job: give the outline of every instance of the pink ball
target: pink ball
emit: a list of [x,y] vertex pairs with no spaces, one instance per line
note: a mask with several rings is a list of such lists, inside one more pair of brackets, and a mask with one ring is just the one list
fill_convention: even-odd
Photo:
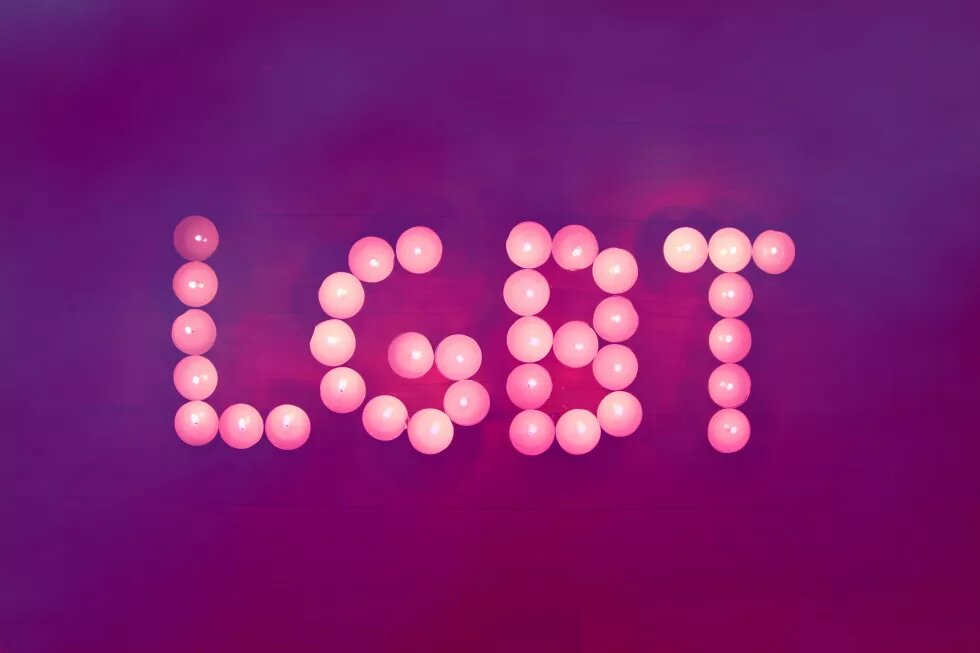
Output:
[[543,319],[533,316],[525,316],[515,321],[509,329],[507,335],[507,345],[510,352],[517,360],[527,363],[536,362],[544,358],[551,349],[553,340],[553,334],[549,325]]
[[174,275],[172,284],[173,290],[178,299],[184,304],[191,307],[201,307],[211,302],[214,298],[218,289],[218,283],[216,275],[213,269],[205,263],[197,261],[190,261],[181,266]]
[[592,362],[596,355],[598,348],[598,339],[596,334],[588,324],[582,321],[570,321],[559,327],[554,336],[554,353],[559,362],[571,368],[582,368]]
[[624,297],[614,296],[602,300],[597,306],[593,315],[593,326],[598,336],[609,342],[622,342],[633,336],[637,330],[639,325],[638,314],[631,301]]
[[223,410],[219,422],[219,429],[222,439],[230,446],[237,449],[245,449],[254,445],[261,439],[263,432],[263,422],[261,416],[255,408],[246,404],[235,404]]
[[503,293],[505,302],[509,309],[518,315],[525,316],[535,315],[545,308],[550,298],[550,287],[545,277],[536,270],[522,269],[511,274],[505,283]]
[[709,334],[709,347],[713,355],[720,361],[724,363],[736,363],[744,359],[751,349],[751,333],[747,325],[741,320],[734,318],[724,318],[716,323],[712,328]]
[[664,257],[669,266],[676,271],[683,273],[690,273],[700,269],[707,259],[708,255],[708,244],[701,232],[689,227],[681,227],[672,231],[665,240],[663,248]]
[[202,401],[190,401],[179,408],[175,416],[174,424],[177,435],[184,443],[194,446],[200,446],[211,442],[214,438],[218,431],[218,417],[214,409],[208,404]]
[[629,436],[637,430],[642,420],[642,407],[638,399],[632,393],[621,391],[616,391],[608,394],[600,402],[597,413],[599,423],[602,430],[610,435],[618,437]]
[[716,231],[712,236],[708,245],[709,258],[716,267],[724,272],[734,273],[744,269],[751,259],[752,253],[752,246],[747,236],[738,229],[727,227]]
[[403,402],[393,396],[387,395],[381,395],[373,398],[366,403],[362,415],[362,423],[367,433],[376,440],[387,441],[395,439],[407,428],[408,412]]
[[780,274],[786,271],[793,263],[795,259],[795,244],[788,234],[779,231],[767,230],[758,236],[754,242],[752,256],[757,266],[762,270],[770,274]]
[[435,355],[435,363],[440,373],[448,379],[456,381],[472,377],[479,369],[482,363],[482,352],[477,342],[471,337],[461,334],[453,334],[443,339],[436,348]]
[[389,345],[387,357],[391,368],[398,376],[409,379],[421,378],[431,369],[434,359],[433,349],[425,336],[416,332],[406,332],[395,337]]
[[395,249],[398,262],[408,272],[419,274],[428,272],[435,268],[441,259],[443,247],[440,239],[436,233],[428,227],[416,226],[407,230],[398,238]]
[[320,385],[320,397],[325,406],[330,410],[336,413],[345,414],[355,411],[364,401],[366,394],[366,387],[363,377],[356,371],[348,367],[337,367],[330,370],[322,377]]
[[600,427],[597,417],[589,411],[582,409],[572,409],[563,414],[559,419],[556,428],[556,436],[559,446],[568,453],[578,455],[584,454],[594,449],[600,438]]
[[552,255],[559,266],[567,270],[579,270],[590,267],[598,254],[598,243],[593,233],[585,227],[580,225],[569,225],[559,230],[554,237],[552,245]]
[[365,295],[363,287],[359,279],[352,274],[345,272],[335,272],[326,277],[319,288],[318,295],[320,306],[326,314],[334,318],[345,319],[355,316],[361,309],[365,300]]
[[619,344],[611,344],[605,346],[598,351],[592,365],[593,374],[597,382],[604,388],[611,390],[621,390],[629,386],[635,380],[638,370],[638,363],[636,355],[630,348]]
[[276,447],[282,450],[294,450],[305,444],[309,437],[311,429],[310,419],[304,410],[296,406],[286,404],[275,407],[268,415],[265,424],[265,430],[268,440]]
[[368,236],[360,239],[353,244],[348,254],[348,265],[350,270],[360,281],[374,283],[385,279],[393,272],[395,253],[391,246],[384,240],[378,237]]
[[218,232],[213,222],[202,216],[193,215],[185,218],[179,222],[174,231],[173,240],[175,248],[180,256],[189,261],[202,261],[210,257],[216,249],[219,243]]
[[547,228],[535,222],[522,222],[515,226],[510,232],[506,241],[506,248],[508,256],[513,263],[522,268],[536,268],[544,264],[551,255],[552,247],[552,240]]
[[751,389],[751,379],[747,371],[739,365],[732,363],[727,363],[719,366],[711,374],[708,381],[708,389],[711,399],[719,406],[725,408],[734,408],[743,404],[749,396]]
[[525,410],[517,415],[512,421],[509,430],[510,441],[517,451],[525,455],[532,456],[538,455],[546,451],[553,444],[555,437],[555,424],[547,414],[537,410]]
[[353,331],[344,321],[332,319],[319,323],[315,328],[310,343],[310,349],[315,359],[322,364],[330,367],[343,365],[353,356],[356,346],[356,339]]
[[467,379],[455,382],[446,391],[443,402],[444,411],[454,423],[463,426],[470,426],[480,423],[487,415],[490,408],[490,396],[485,387],[476,381]]
[[723,273],[714,279],[709,290],[709,305],[717,314],[723,317],[739,317],[747,311],[753,301],[753,292],[751,286],[743,276],[733,273]]
[[750,425],[746,416],[739,410],[732,408],[723,408],[715,413],[710,419],[708,427],[708,436],[709,442],[714,449],[722,453],[733,453],[742,449],[748,441],[750,436]]
[[206,357],[194,355],[185,357],[177,363],[173,374],[175,386],[180,395],[189,400],[202,400],[208,398],[215,391],[218,381],[217,371],[212,363]]
[[605,292],[612,294],[624,293],[633,287],[638,277],[638,268],[636,260],[632,254],[625,249],[617,248],[607,248],[598,254],[592,266],[593,277],[598,287]]
[[553,389],[553,381],[547,370],[539,364],[530,363],[520,365],[511,371],[506,381],[506,392],[514,405],[522,409],[538,409],[549,399]]
[[408,436],[413,447],[418,451],[425,454],[436,454],[446,449],[452,441],[453,435],[453,424],[445,413],[437,409],[427,408],[419,411],[412,416],[408,423]]
[[173,343],[182,352],[189,355],[202,355],[211,349],[216,339],[216,326],[209,314],[199,309],[190,309],[177,317],[172,326],[171,335]]

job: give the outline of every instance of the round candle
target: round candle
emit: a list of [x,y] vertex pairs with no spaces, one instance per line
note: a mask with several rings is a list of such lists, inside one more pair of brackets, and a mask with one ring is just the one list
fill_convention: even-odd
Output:
[[198,261],[190,261],[181,266],[174,275],[172,284],[173,290],[178,299],[184,304],[191,307],[201,307],[211,302],[214,298],[218,289],[218,281],[214,271],[208,264]]
[[727,363],[719,366],[709,375],[708,386],[709,396],[719,406],[725,408],[735,408],[741,405],[748,399],[751,389],[751,379],[748,373],[742,366],[732,363]]
[[594,449],[600,438],[600,427],[597,417],[592,413],[583,409],[572,409],[563,414],[559,419],[556,426],[556,438],[560,447],[568,453],[578,455],[584,454]]
[[275,407],[268,415],[265,424],[265,430],[268,440],[276,447],[282,450],[294,450],[305,444],[309,437],[311,429],[311,424],[308,416],[300,407],[286,404]]
[[365,406],[362,415],[362,423],[367,433],[373,438],[384,441],[389,441],[398,437],[407,428],[408,412],[403,402],[393,396],[387,395],[380,395],[369,400]]
[[245,449],[254,445],[261,439],[263,432],[263,422],[261,416],[257,410],[248,404],[234,404],[225,409],[220,416],[219,425],[219,431],[223,440],[230,446],[237,449]]
[[453,435],[453,425],[449,417],[442,411],[430,408],[426,408],[419,411],[412,416],[408,424],[408,434],[410,442],[417,451],[426,454],[436,454],[446,449],[452,441]]
[[519,365],[513,369],[508,376],[506,382],[506,392],[514,405],[522,409],[538,409],[549,399],[553,389],[553,381],[548,371],[543,366],[533,363]]
[[202,401],[191,401],[182,405],[177,411],[174,421],[175,430],[179,438],[188,445],[199,446],[209,443],[213,440],[218,431],[218,417],[215,410],[208,404]]
[[336,272],[327,276],[322,283],[318,292],[319,303],[326,314],[333,318],[346,319],[354,316],[360,311],[364,303],[365,297],[364,289],[359,279],[352,274],[345,272]]
[[598,383],[604,388],[611,390],[621,390],[633,383],[638,372],[638,361],[636,356],[630,348],[619,344],[611,344],[605,346],[598,351],[592,364],[593,375]]
[[553,340],[553,334],[549,325],[539,317],[531,316],[525,316],[515,321],[509,329],[507,335],[507,345],[510,352],[518,361],[529,363],[536,362],[544,358],[551,349]]
[[554,333],[554,353],[559,362],[571,368],[578,368],[586,366],[593,361],[598,349],[598,339],[596,334],[588,324],[582,321],[571,321],[564,324]]
[[180,395],[189,400],[202,400],[208,398],[216,389],[218,378],[216,368],[208,359],[202,356],[195,355],[186,357],[180,360],[175,367],[173,376],[175,386]]
[[733,273],[723,273],[714,279],[709,289],[709,305],[717,314],[723,317],[739,317],[747,311],[753,301],[753,292],[751,286],[743,276]]
[[752,252],[752,246],[747,236],[737,229],[728,227],[719,230],[714,233],[708,243],[708,250],[709,258],[716,267],[724,272],[737,272],[743,269],[751,260]]
[[369,236],[360,239],[353,244],[348,254],[348,265],[351,272],[362,282],[375,283],[386,279],[393,271],[395,255],[394,250],[387,241],[377,237]]
[[336,413],[346,414],[355,411],[364,401],[366,394],[366,386],[363,377],[356,371],[348,367],[337,367],[330,370],[322,377],[320,385],[320,397],[325,406],[330,410]]
[[506,250],[509,258],[516,265],[522,268],[537,268],[546,262],[551,255],[552,247],[552,241],[549,231],[543,226],[534,222],[522,222],[515,226],[510,232],[506,241]]
[[598,243],[593,233],[585,227],[580,225],[569,225],[561,229],[555,234],[552,244],[552,254],[557,264],[567,270],[579,270],[590,267],[598,254]]
[[615,296],[602,300],[597,306],[593,315],[593,326],[598,336],[609,342],[622,342],[633,336],[637,330],[639,325],[638,314],[631,301],[625,297]]
[[441,259],[443,247],[439,236],[431,229],[427,227],[417,226],[404,231],[397,241],[395,249],[398,262],[408,272],[419,274],[428,272],[435,268]]
[[708,441],[714,449],[722,453],[733,453],[742,449],[748,441],[750,436],[750,424],[743,412],[733,408],[723,408],[715,413],[710,419],[708,427]]
[[406,332],[395,337],[389,345],[387,356],[391,369],[399,376],[409,379],[421,378],[431,369],[434,359],[433,349],[427,338],[422,334],[415,332]]
[[505,303],[512,312],[522,316],[535,315],[545,308],[550,298],[550,287],[545,277],[536,270],[528,269],[523,269],[515,272],[509,276],[505,283],[503,293]]
[[210,257],[217,248],[219,241],[218,232],[213,222],[204,216],[193,215],[185,218],[179,222],[174,231],[173,238],[174,246],[180,256],[190,261],[202,261]]
[[443,402],[444,411],[454,423],[463,426],[470,426],[480,423],[487,415],[490,408],[490,400],[489,393],[483,385],[470,379],[455,382],[446,391]]
[[456,381],[470,378],[478,371],[482,363],[482,353],[478,343],[471,337],[461,334],[453,334],[443,339],[436,348],[435,355],[435,363],[440,373],[448,379]]
[[632,254],[625,249],[617,248],[607,248],[598,254],[593,264],[592,269],[593,278],[600,289],[611,294],[621,294],[633,287],[638,277],[638,268],[636,260]]
[[664,257],[668,265],[677,272],[690,273],[700,269],[708,257],[708,244],[701,232],[689,227],[681,227],[672,231],[665,240],[663,248]]
[[216,339],[216,326],[209,314],[199,309],[190,309],[177,317],[172,326],[171,335],[173,343],[182,352],[189,355],[202,355],[211,349]]
[[751,333],[745,322],[735,318],[724,318],[716,323],[712,328],[709,334],[709,347],[713,355],[720,361],[724,363],[736,363],[744,359],[751,349]]
[[622,391],[616,391],[608,394],[601,401],[598,408],[597,415],[601,430],[613,436],[620,437],[631,435],[637,430],[642,420],[642,407],[638,399],[630,393]]
[[509,436],[512,444],[517,451],[525,455],[532,456],[539,455],[547,450],[555,440],[555,424],[547,414],[537,410],[525,410],[515,416],[510,425]]
[[793,263],[795,259],[795,244],[788,234],[779,231],[767,230],[758,236],[753,245],[752,257],[758,267],[765,272],[771,274],[780,274],[786,271]]
[[319,323],[315,328],[310,343],[310,349],[315,359],[322,364],[331,367],[343,365],[353,356],[356,346],[356,339],[353,331],[344,321],[332,319]]

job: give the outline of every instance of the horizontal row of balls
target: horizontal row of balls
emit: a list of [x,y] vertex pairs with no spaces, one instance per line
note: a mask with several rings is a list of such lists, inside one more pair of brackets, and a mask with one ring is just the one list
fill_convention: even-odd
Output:
[[762,271],[771,274],[780,274],[788,270],[795,260],[795,243],[785,232],[767,230],[760,234],[753,243],[742,231],[729,227],[716,231],[708,242],[696,228],[681,227],[672,231],[665,240],[663,248],[664,257],[669,266],[677,272],[689,273],[700,269],[708,258],[720,271],[732,273],[741,271],[753,260]]

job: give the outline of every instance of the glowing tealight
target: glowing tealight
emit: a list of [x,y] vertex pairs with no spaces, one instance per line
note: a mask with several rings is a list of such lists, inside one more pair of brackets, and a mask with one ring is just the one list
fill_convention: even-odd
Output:
[[189,261],[202,261],[210,257],[216,249],[219,243],[218,231],[212,221],[202,216],[194,215],[185,218],[179,222],[174,231],[173,240],[175,248],[180,256]]
[[631,301],[625,297],[615,296],[602,300],[597,306],[593,315],[593,327],[599,337],[610,342],[622,342],[633,336],[637,330],[639,325],[638,314]]
[[534,222],[522,222],[514,227],[509,234],[506,243],[506,248],[508,256],[513,263],[522,268],[537,268],[546,262],[551,255],[552,249],[552,241],[549,231],[543,226]]
[[244,404],[235,404],[223,410],[219,422],[219,429],[222,439],[230,446],[237,449],[245,449],[254,445],[261,439],[263,432],[263,421],[258,411],[250,405]]
[[441,259],[443,247],[439,236],[431,229],[427,227],[417,226],[404,231],[397,241],[395,249],[398,262],[408,272],[419,274],[428,272],[435,268]]
[[617,248],[607,248],[598,254],[593,264],[592,269],[593,278],[600,289],[611,294],[619,294],[628,291],[636,283],[638,276],[638,268],[636,260],[632,254],[625,249]]
[[690,273],[700,269],[708,257],[708,244],[701,232],[689,227],[681,227],[672,231],[665,240],[663,248],[664,257],[668,265],[677,272]]
[[310,349],[315,359],[322,364],[333,367],[343,365],[353,356],[356,346],[356,339],[353,331],[344,321],[332,319],[320,323],[316,326],[310,341]]
[[638,399],[632,393],[621,391],[616,391],[610,393],[603,398],[598,406],[597,415],[601,429],[610,435],[618,437],[629,436],[637,430],[642,420],[642,407]]
[[741,405],[748,399],[751,389],[751,379],[747,371],[739,365],[732,363],[727,363],[721,365],[714,370],[709,377],[708,384],[708,391],[711,398],[718,406],[725,408],[735,408]]
[[568,453],[578,455],[584,454],[594,449],[598,442],[601,434],[599,421],[593,413],[583,409],[572,409],[563,414],[559,419],[556,426],[556,438],[560,447]]
[[595,259],[599,251],[597,239],[590,230],[580,225],[569,225],[561,229],[555,234],[552,244],[552,255],[559,266],[567,270],[580,270],[589,267]]
[[441,410],[427,408],[419,411],[412,416],[408,423],[408,436],[413,447],[418,451],[425,454],[436,454],[446,449],[452,441],[454,428],[449,416]]
[[395,255],[394,251],[388,242],[378,237],[370,236],[359,239],[353,244],[348,254],[348,265],[351,272],[362,282],[376,283],[386,279],[393,271]]
[[758,236],[753,245],[752,258],[760,269],[770,274],[780,274],[786,271],[793,263],[795,259],[795,244],[788,234],[779,231],[767,230]]
[[393,396],[387,395],[380,395],[369,400],[365,406],[362,415],[362,423],[367,433],[373,438],[384,441],[389,441],[395,439],[407,428],[408,412],[403,402]]
[[174,275],[172,284],[173,290],[178,299],[184,304],[191,307],[201,307],[211,302],[214,298],[218,289],[218,283],[216,275],[213,269],[205,263],[197,261],[190,261],[181,266]]
[[365,295],[363,287],[359,279],[352,274],[345,272],[336,272],[327,276],[322,283],[318,292],[319,303],[326,314],[334,318],[345,319],[355,316],[361,309],[365,300]]
[[435,363],[440,373],[448,379],[457,381],[470,378],[478,371],[482,363],[482,353],[478,343],[471,337],[461,334],[453,334],[443,339],[436,348],[435,355]]
[[713,355],[720,361],[724,363],[736,363],[744,359],[751,349],[751,333],[745,322],[735,318],[724,318],[716,323],[712,328],[709,334],[709,347]]
[[592,368],[595,379],[602,387],[611,390],[621,390],[629,386],[635,380],[638,370],[638,363],[636,355],[630,348],[619,344],[610,344],[599,349],[592,364]]
[[739,317],[747,311],[753,301],[753,292],[751,286],[743,276],[733,273],[723,273],[714,279],[709,289],[709,305],[717,314],[723,317]]
[[515,321],[509,329],[507,335],[507,346],[509,351],[517,360],[527,363],[536,362],[544,358],[551,349],[553,340],[553,333],[549,325],[543,319],[533,316],[525,316]]
[[179,438],[188,445],[199,446],[209,443],[213,440],[218,431],[218,417],[216,411],[208,404],[202,401],[190,401],[179,408],[175,416],[174,422],[175,430]]
[[546,414],[537,410],[525,410],[515,416],[510,425],[509,432],[511,443],[517,451],[525,455],[532,456],[539,455],[550,448],[555,439],[555,425],[552,419]]
[[172,325],[171,334],[172,340],[176,347],[182,352],[189,355],[201,355],[210,350],[216,339],[216,326],[209,314],[199,309],[189,309],[177,318]]
[[594,330],[586,323],[582,321],[570,321],[559,327],[554,336],[554,353],[559,362],[571,368],[578,368],[583,367],[591,363],[595,357],[598,349],[598,339]]
[[545,277],[539,271],[528,269],[522,269],[511,274],[505,283],[503,293],[505,303],[511,311],[522,316],[528,316],[538,314],[547,304],[550,297],[550,287]]
[[715,413],[711,418],[708,425],[708,441],[714,449],[722,453],[733,453],[742,449],[748,441],[750,436],[750,425],[747,417],[739,410],[732,408],[723,408]]
[[398,375],[404,378],[413,379],[422,377],[431,369],[434,359],[434,353],[431,345],[425,336],[416,332],[406,332],[395,337],[389,345],[387,356],[391,369]]
[[310,419],[304,410],[296,406],[286,404],[275,407],[268,415],[265,424],[265,430],[268,440],[276,447],[283,450],[294,450],[305,444],[309,437],[311,429]]
[[724,272],[734,273],[743,269],[750,261],[752,257],[752,244],[746,235],[738,229],[727,227],[716,231],[712,236],[708,244],[708,250],[709,258],[716,267]]
[[173,376],[176,389],[183,397],[189,400],[202,400],[207,398],[215,391],[218,380],[217,372],[213,364],[203,356],[193,355],[181,359],[175,367]]
[[322,401],[327,408],[336,413],[346,414],[355,411],[363,402],[366,395],[366,387],[363,377],[356,371],[348,367],[337,367],[327,372],[321,379],[320,388],[320,396]]
[[447,390],[444,396],[443,405],[444,410],[453,423],[463,426],[470,426],[480,423],[487,415],[490,408],[490,395],[483,385],[470,379],[455,382]]
[[514,405],[522,409],[538,409],[549,399],[553,389],[553,381],[547,369],[536,363],[526,363],[518,366],[511,371],[506,380],[506,393]]

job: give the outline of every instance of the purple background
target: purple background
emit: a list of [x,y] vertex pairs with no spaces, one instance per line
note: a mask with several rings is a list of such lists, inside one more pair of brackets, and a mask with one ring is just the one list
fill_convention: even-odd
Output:
[[[838,1],[803,10],[755,3],[742,7],[584,3],[356,7],[313,8],[285,0],[261,12],[229,2],[4,3],[0,23],[3,60],[2,257],[0,512],[0,651],[517,651],[974,651],[980,648],[977,372],[980,51],[977,4],[931,2],[916,10]],[[507,442],[506,427],[514,412],[505,395],[507,313],[499,292],[510,269],[502,242],[514,222],[590,225],[603,246],[625,246],[641,260],[641,280],[630,294],[640,309],[638,394],[647,412],[642,430],[627,440],[605,437],[591,455],[523,458]],[[347,247],[360,235],[393,238],[414,223],[435,227],[447,250],[436,273],[412,279],[402,271],[368,293],[355,360],[374,392],[397,390],[413,409],[436,404],[446,383],[433,373],[414,385],[394,378],[383,360],[387,341],[401,330],[470,333],[483,344],[494,409],[484,425],[459,430],[449,451],[434,458],[365,436],[357,416],[331,416],[317,399],[321,369],[307,351],[321,277],[344,266]],[[211,216],[221,230],[221,246],[211,261],[223,285],[210,311],[218,323],[216,408],[246,400],[265,412],[280,402],[299,403],[312,415],[314,436],[297,452],[183,446],[173,434],[175,351],[167,332],[180,307],[171,292],[173,226],[190,212]],[[782,278],[747,270],[757,298],[746,318],[753,331],[750,445],[738,456],[718,456],[706,443],[710,268],[685,276],[668,271],[659,249],[670,228],[789,230],[798,244],[798,263]],[[586,274],[564,273],[547,264],[556,295],[545,315],[555,321],[588,317],[597,297]],[[587,370],[559,372],[550,410],[594,405],[600,395]]]

